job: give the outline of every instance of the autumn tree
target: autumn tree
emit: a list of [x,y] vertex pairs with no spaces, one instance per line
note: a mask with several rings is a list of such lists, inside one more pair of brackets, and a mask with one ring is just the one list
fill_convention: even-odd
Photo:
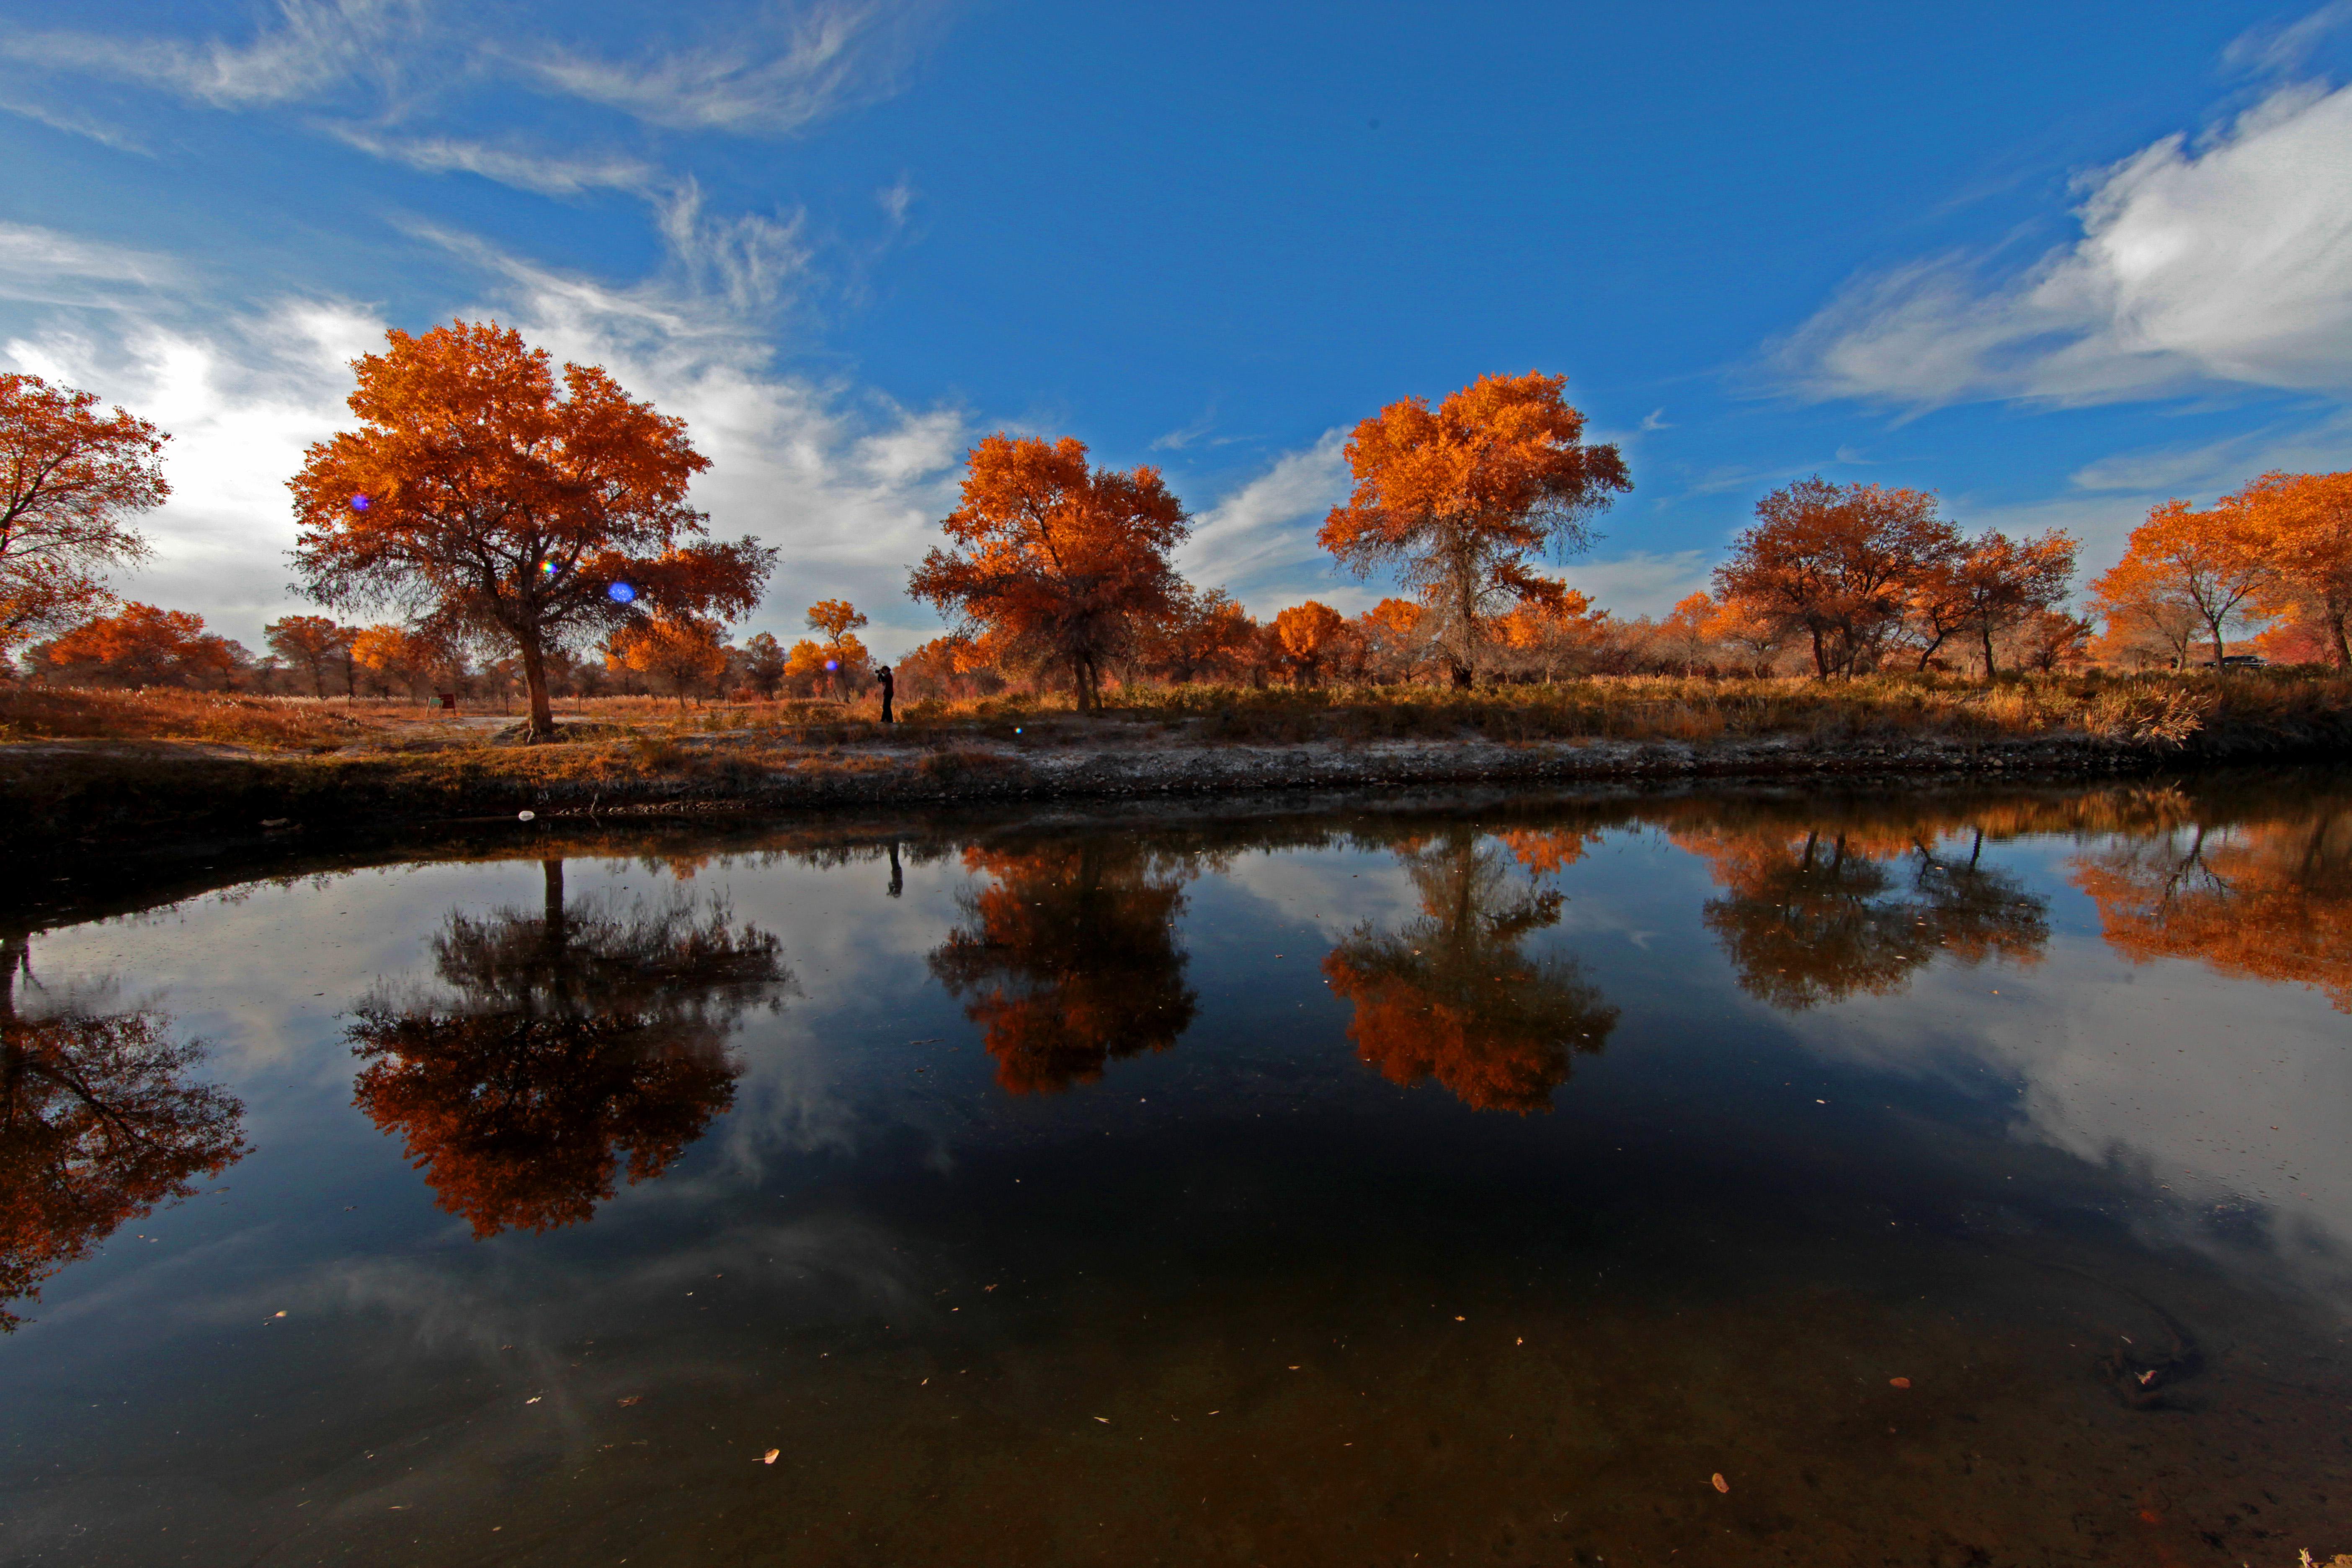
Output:
[[793,984],[775,937],[750,925],[736,926],[723,904],[646,900],[625,909],[613,901],[567,899],[562,861],[543,862],[541,908],[450,915],[434,944],[435,989],[376,994],[355,1009],[347,1035],[362,1068],[354,1082],[354,1103],[386,1133],[398,1136],[445,1210],[467,1219],[478,1240],[514,1227],[541,1230],[583,1222],[615,1194],[617,1175],[633,1184],[662,1176],[732,1101],[738,1071],[726,1047],[743,1013],[756,1005],[778,1007]]
[[352,637],[350,656],[356,670],[367,673],[381,694],[397,687],[420,699],[444,673],[453,669],[458,658],[445,637],[390,624],[379,624],[358,629]]
[[[1496,850],[1466,828],[1399,849],[1399,858],[1420,896],[1422,916],[1390,931],[1366,922],[1341,941],[1325,959],[1321,969],[1330,991],[1354,1007],[1348,1033],[1362,1060],[1402,1086],[1433,1077],[1473,1110],[1549,1110],[1552,1093],[1569,1077],[1572,1054],[1601,1051],[1619,1016],[1570,959],[1528,957],[1521,948],[1532,931],[1558,923],[1562,904],[1559,891],[1513,880]],[[1511,849],[1524,863],[1559,868],[1573,862],[1581,847],[1573,837],[1563,843],[1525,841]]]
[[1169,614],[1142,639],[1139,660],[1155,677],[1173,684],[1236,677],[1248,663],[1260,628],[1223,588],[1202,591],[1181,582],[1171,595]]
[[1275,617],[1272,629],[1297,686],[1318,684],[1328,664],[1339,653],[1350,637],[1348,619],[1319,601],[1309,600],[1281,611]]
[[2217,668],[2225,656],[2225,630],[2254,619],[2262,595],[2272,586],[2272,574],[2256,529],[2245,507],[2226,505],[2200,513],[2176,498],[2151,509],[2147,521],[2131,532],[2124,559],[2091,586],[2096,602],[2128,605],[2130,614],[2142,614],[2139,604],[2188,605],[2210,640]]
[[1995,642],[2034,616],[2056,611],[2069,596],[2075,566],[2078,543],[2062,530],[2015,542],[1992,530],[1968,542],[1951,574],[1958,585],[1962,625],[1978,639],[1989,679],[1995,672]]
[[2152,559],[2129,554],[2088,585],[2089,605],[2105,626],[2096,650],[2103,659],[2146,664],[2160,658],[2177,669],[2186,668],[2189,651],[2204,625],[2198,606],[2181,589],[2177,575]]
[[742,653],[742,678],[765,700],[773,701],[786,673],[786,656],[777,638],[768,632],[761,632],[747,639]]
[[1705,591],[1696,592],[1676,602],[1656,628],[1657,642],[1684,674],[1708,661],[1713,637],[1709,627],[1718,610],[1716,601]]
[[77,682],[131,687],[157,686],[215,686],[225,682],[248,661],[247,652],[236,643],[206,631],[202,617],[191,612],[171,611],[134,601],[114,615],[95,617],[33,650],[35,665],[52,676]]
[[1496,626],[1503,645],[1540,670],[1545,683],[1549,685],[1562,665],[1600,647],[1607,638],[1610,618],[1606,611],[1596,611],[1590,596],[1577,590],[1564,588],[1558,595],[1528,599],[1501,617]]
[[28,945],[21,936],[0,941],[0,1331],[11,1331],[23,1321],[7,1304],[37,1299],[41,1283],[61,1268],[88,1256],[122,1225],[194,1194],[195,1178],[215,1175],[246,1154],[240,1102],[217,1086],[190,1080],[206,1050],[199,1042],[173,1042],[168,1018],[142,1012],[106,1013],[71,1005],[51,1010],[24,1005],[17,985],[31,981]]
[[929,959],[931,973],[983,1030],[983,1047],[996,1059],[999,1084],[1013,1093],[1057,1091],[1098,1078],[1109,1058],[1171,1047],[1193,1018],[1198,997],[1185,982],[1186,958],[1174,941],[1174,923],[1183,910],[1185,868],[1128,841],[1091,835],[1071,842],[1033,847],[972,847],[964,854],[965,869],[990,881],[959,897],[963,919]]
[[1394,679],[1410,682],[1433,650],[1433,620],[1423,605],[1412,600],[1386,596],[1358,618],[1358,634],[1364,645],[1366,663],[1376,679]]
[[1190,534],[1187,516],[1155,468],[1145,465],[1127,473],[1090,468],[1085,444],[1068,437],[1055,443],[998,433],[971,449],[960,506],[941,521],[951,547],[931,549],[910,578],[909,590],[997,657],[1067,671],[1080,712],[1097,710],[1103,671],[1176,612],[1181,581],[1166,555]]
[[1730,558],[1714,574],[1718,598],[1744,608],[1785,636],[1809,638],[1818,677],[1850,676],[1869,668],[1902,622],[1916,587],[1959,558],[1962,543],[1929,492],[1867,484],[1840,486],[1815,476],[1770,493],[1757,505],[1758,522],[1736,539]]
[[52,386],[38,376],[0,373],[0,660],[22,642],[69,626],[113,602],[104,578],[108,570],[135,564],[149,554],[149,546],[131,524],[134,515],[163,504],[170,493],[160,462],[167,435],[120,407],[101,412],[94,394]]
[[519,657],[530,699],[530,734],[552,736],[547,652],[655,611],[673,616],[736,616],[756,605],[776,553],[748,537],[728,544],[705,542],[706,520],[688,503],[688,484],[709,462],[691,447],[684,423],[628,396],[602,368],[565,363],[560,392],[549,356],[498,325],[457,322],[415,337],[393,330],[387,352],[353,361],[359,385],[347,401],[362,426],[312,446],[291,488],[301,530],[294,561],[307,592],[326,605],[396,604],[433,627],[493,638]]
[[264,627],[265,644],[290,668],[307,674],[316,697],[323,697],[326,671],[340,663],[344,668],[347,688],[352,684],[351,655],[352,640],[359,635],[359,628],[343,626],[329,617],[314,616],[291,616],[268,624]]
[[2268,570],[2261,609],[2311,627],[2327,643],[2338,668],[2352,668],[2352,640],[2347,640],[2347,623],[2352,623],[2352,471],[2320,474],[2267,473],[2223,500],[2221,508],[2236,515],[2248,544]]
[[1567,378],[1531,373],[1524,377],[1486,376],[1444,399],[1433,411],[1418,396],[1391,404],[1357,426],[1345,450],[1355,485],[1347,504],[1331,510],[1317,541],[1360,577],[1390,568],[1438,615],[1437,635],[1456,687],[1472,684],[1489,612],[1498,605],[1556,597],[1560,586],[1532,570],[1531,559],[1548,552],[1559,556],[1590,548],[1591,517],[1633,485],[1615,446],[1583,443],[1584,417],[1561,396]]
[[606,668],[627,670],[667,685],[683,709],[688,691],[718,680],[727,663],[720,627],[715,621],[689,615],[665,614],[638,617],[611,632],[606,644]]

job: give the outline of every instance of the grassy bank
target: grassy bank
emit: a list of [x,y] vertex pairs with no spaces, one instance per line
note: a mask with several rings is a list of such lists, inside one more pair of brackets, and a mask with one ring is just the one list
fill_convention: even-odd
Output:
[[1257,691],[1202,687],[1145,689],[1101,718],[1080,718],[1051,696],[910,705],[904,723],[884,728],[868,710],[825,704],[716,703],[694,708],[627,698],[565,705],[557,743],[520,745],[510,719],[491,711],[446,716],[404,705],[0,687],[0,790],[19,842],[39,858],[152,836],[352,830],[369,825],[507,814],[807,806],[1448,781],[1812,772],[2116,771],[2200,760],[2342,755],[2352,750],[2352,678],[2262,673],[2019,678],[1987,685],[1938,677],[1876,677],[1850,682],[1607,678],[1461,693],[1427,687]]

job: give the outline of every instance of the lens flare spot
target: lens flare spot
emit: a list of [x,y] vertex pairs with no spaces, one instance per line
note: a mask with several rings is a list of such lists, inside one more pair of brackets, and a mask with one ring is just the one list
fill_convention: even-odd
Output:
[[839,660],[829,659],[824,662],[824,668],[828,671],[835,671],[840,668]]
[[350,499],[350,506],[354,511],[364,512],[372,506],[372,499],[364,493],[355,493]]
[[636,595],[635,591],[632,585],[625,582],[614,582],[607,588],[608,596],[616,603],[626,604],[633,602]]

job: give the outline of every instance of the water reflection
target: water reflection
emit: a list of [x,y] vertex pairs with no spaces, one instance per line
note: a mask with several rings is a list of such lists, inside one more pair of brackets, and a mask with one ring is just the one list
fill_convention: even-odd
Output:
[[2099,908],[2105,941],[2135,963],[2164,958],[2196,959],[2226,976],[2311,985],[2326,993],[2338,1010],[2352,1012],[2352,816],[2340,799],[2318,796],[2263,820],[2200,822],[2173,831],[2114,840],[2076,858],[2074,879]]
[[365,1066],[355,1079],[353,1101],[386,1133],[397,1133],[445,1209],[467,1219],[478,1239],[511,1228],[542,1230],[583,1221],[614,1194],[616,1170],[633,1184],[661,1175],[732,1101],[738,1069],[726,1045],[742,1013],[755,1005],[777,1005],[793,983],[775,937],[748,924],[736,926],[723,902],[683,900],[622,912],[604,902],[566,900],[562,861],[547,860],[541,910],[504,910],[480,920],[452,913],[432,945],[441,992],[378,993],[357,1007],[347,1037]]
[[[1420,898],[1422,915],[1390,932],[1362,925],[1328,955],[1321,969],[1333,994],[1354,1004],[1348,1032],[1361,1059],[1401,1086],[1433,1077],[1467,1106],[1522,1112],[1549,1109],[1552,1092],[1570,1076],[1571,1053],[1600,1051],[1619,1016],[1570,959],[1530,959],[1520,948],[1529,933],[1558,923],[1563,901],[1560,892],[1513,880],[1499,847],[1483,843],[1473,829],[1459,828],[1424,842],[1408,843],[1395,852]],[[1539,871],[1564,869],[1581,852],[1581,835],[1518,834],[1504,841],[1516,859]]]
[[963,921],[929,956],[930,971],[984,1031],[984,1047],[997,1061],[997,1082],[1013,1093],[1056,1091],[1099,1078],[1107,1059],[1171,1047],[1193,1019],[1198,997],[1185,982],[1186,958],[1176,945],[1172,928],[1184,905],[1182,887],[1193,863],[1186,857],[1160,855],[1130,839],[1089,835],[1076,842],[1023,849],[973,847],[964,853],[964,868],[994,883],[959,899]]
[[1939,824],[1923,820],[1894,832],[1824,825],[1687,829],[1673,834],[1675,843],[1706,860],[1724,896],[1707,901],[1701,914],[1737,971],[1742,989],[1775,1006],[1796,1012],[1860,994],[1893,994],[1939,953],[1972,966],[1996,957],[2018,963],[2036,963],[2048,938],[2048,900],[2026,890],[2014,875],[1984,864],[1985,831],[1971,831],[1965,850],[1937,848]]
[[0,1331],[13,1331],[22,1320],[6,1303],[37,1299],[42,1280],[91,1252],[122,1225],[193,1194],[195,1177],[215,1175],[244,1155],[241,1101],[217,1087],[184,1080],[206,1053],[201,1042],[171,1043],[168,1017],[140,1012],[101,1013],[73,1006],[49,1016],[21,1016],[16,987],[30,978],[29,952],[24,938],[0,941]]

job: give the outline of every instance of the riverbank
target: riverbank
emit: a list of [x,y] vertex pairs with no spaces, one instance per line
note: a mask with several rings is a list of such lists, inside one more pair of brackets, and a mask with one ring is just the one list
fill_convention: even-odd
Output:
[[[1230,694],[1203,712],[1161,708],[1086,718],[1034,706],[919,717],[895,727],[803,710],[709,710],[679,717],[642,710],[632,723],[602,713],[562,724],[555,743],[521,744],[510,721],[488,715],[366,731],[334,711],[263,715],[273,728],[258,742],[26,735],[0,747],[0,790],[20,859],[45,868],[171,841],[226,846],[297,833],[332,837],[486,820],[756,813],[1038,800],[1171,797],[1321,789],[1694,779],[2102,777],[2226,763],[2338,759],[2352,754],[2352,681],[2195,677],[2018,684],[1969,693],[1925,680],[1782,690],[1789,683],[1658,683],[1352,704],[1317,693]],[[1546,734],[1582,714],[1583,733]]]

